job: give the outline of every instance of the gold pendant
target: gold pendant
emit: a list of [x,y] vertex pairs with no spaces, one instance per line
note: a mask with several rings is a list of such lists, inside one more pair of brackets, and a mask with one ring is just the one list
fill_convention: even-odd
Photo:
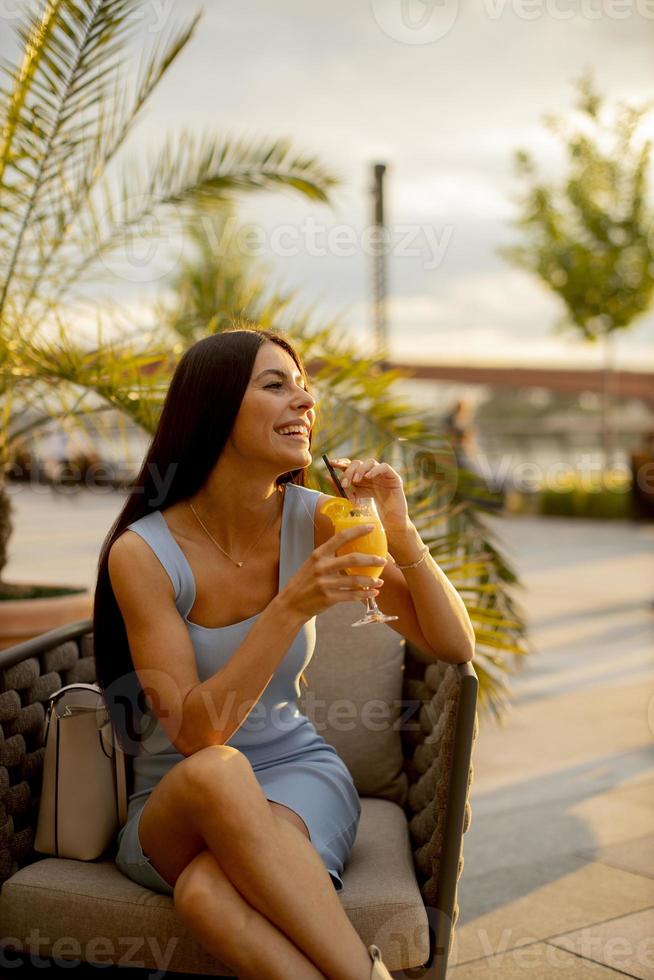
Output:
[[238,567],[242,567],[244,563],[242,560],[241,562],[237,562]]

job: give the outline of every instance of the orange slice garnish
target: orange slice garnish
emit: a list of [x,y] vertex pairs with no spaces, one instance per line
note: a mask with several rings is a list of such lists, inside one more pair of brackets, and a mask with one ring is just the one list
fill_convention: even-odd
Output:
[[332,522],[336,519],[346,516],[355,508],[351,501],[343,499],[330,499],[320,509],[321,513],[325,514]]

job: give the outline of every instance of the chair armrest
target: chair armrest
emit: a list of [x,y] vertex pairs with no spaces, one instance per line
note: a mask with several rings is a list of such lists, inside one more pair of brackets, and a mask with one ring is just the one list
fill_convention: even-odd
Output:
[[405,670],[405,698],[419,705],[418,724],[414,710],[412,729],[402,733],[409,790],[406,808],[417,876],[432,927],[430,965],[436,956],[437,974],[444,973],[452,944],[454,927],[458,919],[457,886],[463,867],[463,835],[472,821],[469,794],[473,776],[472,751],[478,732],[477,699],[478,679],[471,663],[455,664],[439,662],[425,666],[412,656],[411,643],[407,642]]

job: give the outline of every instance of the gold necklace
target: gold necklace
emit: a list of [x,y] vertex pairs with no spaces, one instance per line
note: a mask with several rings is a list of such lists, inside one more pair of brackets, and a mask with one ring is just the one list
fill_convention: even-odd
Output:
[[[267,525],[246,554],[243,560],[237,561],[228,554],[215,539],[196,512],[191,502],[188,501],[189,506],[195,517],[211,540],[221,552],[240,568],[243,566],[247,558],[253,549],[273,523],[277,516],[277,512],[273,515],[273,519]],[[286,487],[283,484],[279,491],[282,498]]]

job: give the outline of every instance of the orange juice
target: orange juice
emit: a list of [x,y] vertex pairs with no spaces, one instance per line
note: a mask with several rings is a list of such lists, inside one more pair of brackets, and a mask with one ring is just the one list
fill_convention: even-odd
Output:
[[[356,504],[345,500],[330,500],[321,509],[330,519],[334,526],[335,534],[358,525],[364,526],[371,524],[376,524],[374,530],[339,547],[335,554],[340,556],[356,552],[386,557],[387,551],[387,539],[382,523],[373,515],[364,513],[356,508]],[[346,569],[347,574],[370,576],[378,579],[384,568],[383,566],[356,566]]]

